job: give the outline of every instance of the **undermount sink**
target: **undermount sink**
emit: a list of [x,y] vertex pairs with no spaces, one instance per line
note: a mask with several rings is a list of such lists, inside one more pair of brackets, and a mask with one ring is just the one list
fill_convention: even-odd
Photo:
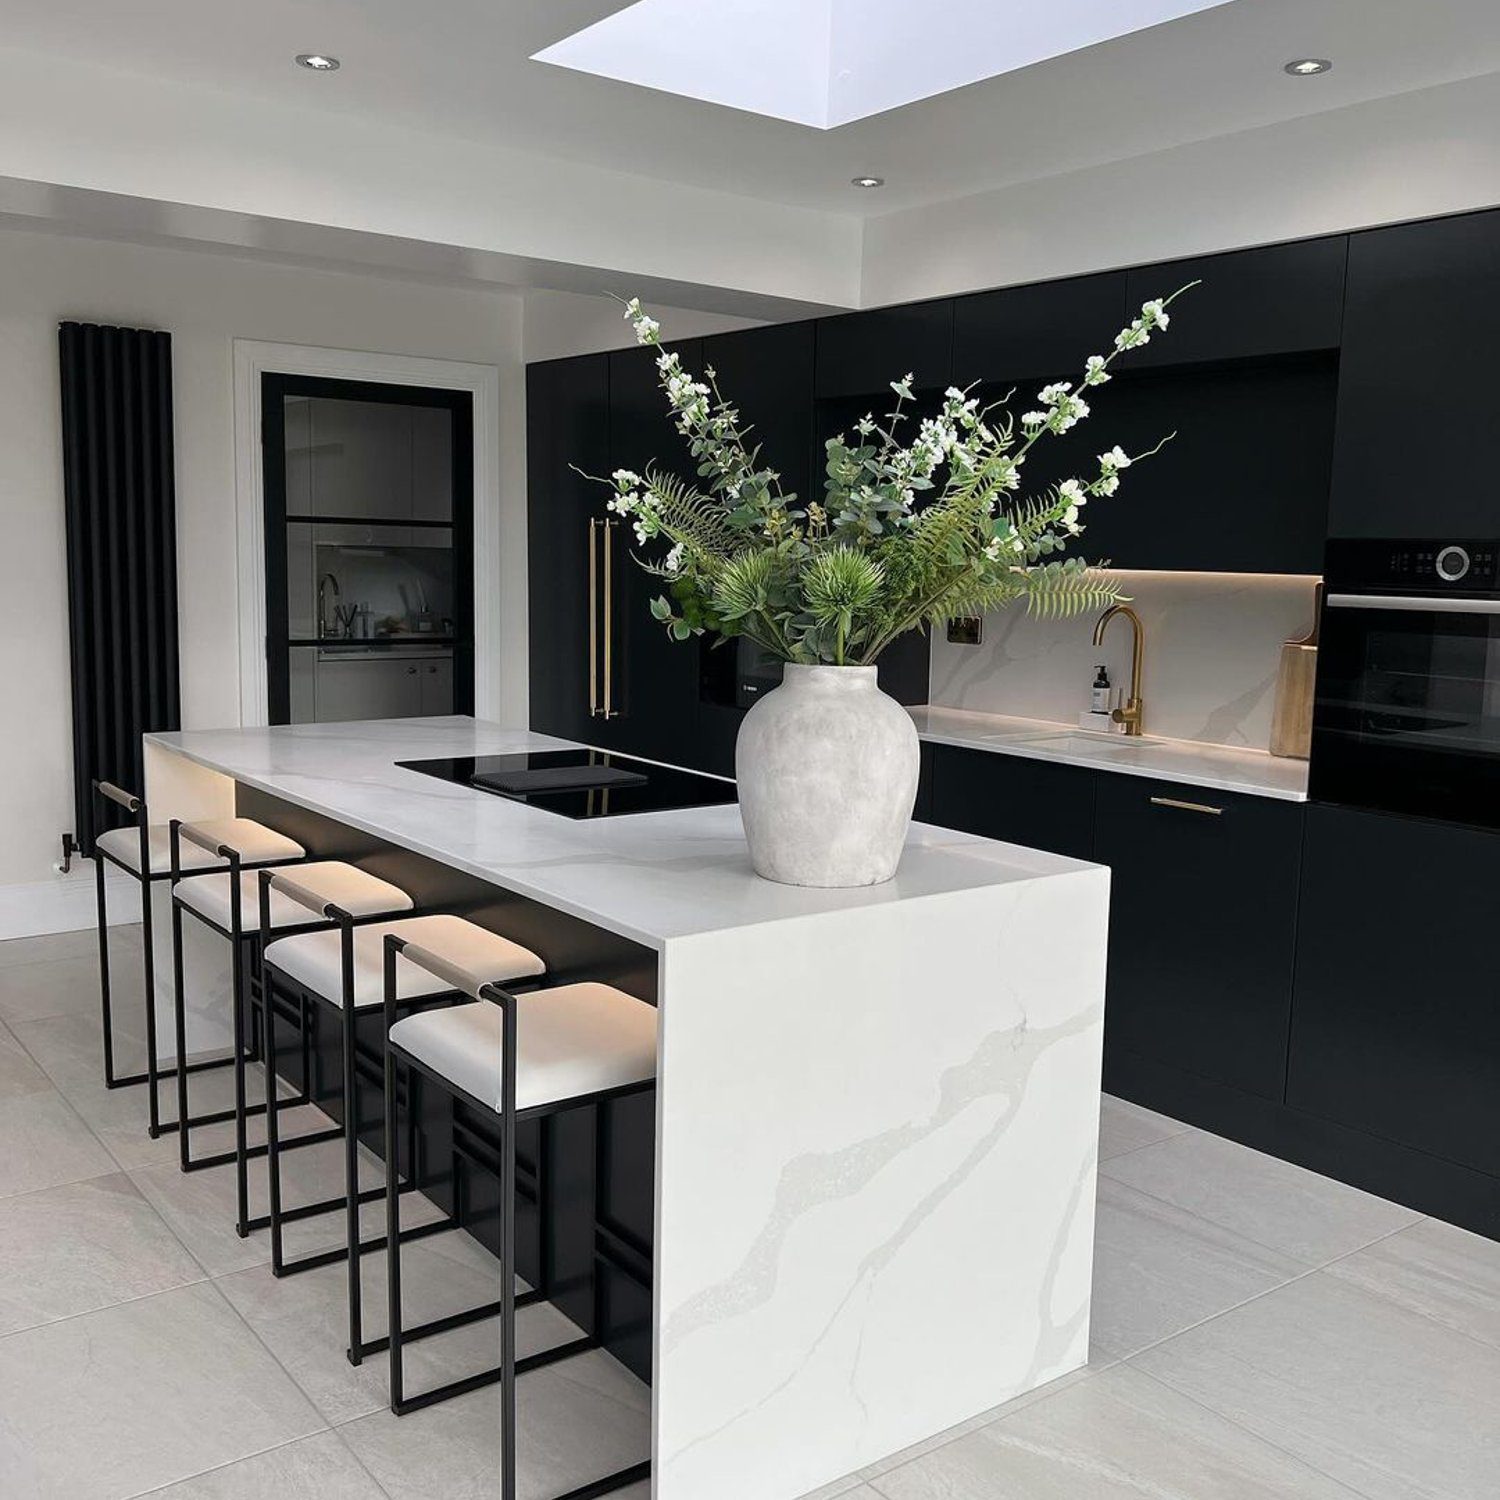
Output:
[[1159,740],[1149,737],[1132,737],[1117,733],[1062,730],[1049,733],[1022,735],[998,735],[984,737],[992,742],[1019,747],[1031,746],[1053,750],[1059,753],[1074,753],[1094,755],[1119,751],[1130,751],[1159,744]]

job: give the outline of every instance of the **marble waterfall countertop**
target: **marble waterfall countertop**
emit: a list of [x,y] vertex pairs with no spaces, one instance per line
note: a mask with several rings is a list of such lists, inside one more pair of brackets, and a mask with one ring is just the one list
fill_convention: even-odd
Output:
[[1064,724],[926,705],[910,709],[921,739],[931,742],[1247,794],[1296,801],[1307,801],[1308,762],[1274,757],[1263,751],[1191,741],[1086,732]]
[[397,761],[567,748],[572,742],[459,716],[435,718],[173,732],[147,735],[147,743],[267,792],[659,949],[677,938],[799,917],[871,907],[1086,869],[1080,862],[920,824],[913,826],[898,875],[887,884],[851,890],[818,890],[778,885],[758,878],[750,866],[737,807],[733,804],[579,821],[398,767]]

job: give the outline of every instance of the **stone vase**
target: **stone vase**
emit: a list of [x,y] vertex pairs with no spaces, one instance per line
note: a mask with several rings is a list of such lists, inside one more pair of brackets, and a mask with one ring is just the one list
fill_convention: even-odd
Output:
[[753,866],[763,878],[798,886],[851,887],[876,884],[894,877],[915,803],[919,769],[919,741],[913,721],[905,710],[879,688],[874,666],[788,665],[780,685],[755,703],[741,725],[735,753],[740,808]]

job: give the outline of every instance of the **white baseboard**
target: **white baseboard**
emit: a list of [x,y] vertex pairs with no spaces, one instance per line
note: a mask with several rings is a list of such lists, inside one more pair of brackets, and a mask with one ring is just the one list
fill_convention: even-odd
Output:
[[[96,923],[95,877],[92,863],[83,859],[69,876],[56,876],[46,881],[0,886],[0,940],[54,934],[90,928]],[[139,922],[141,913],[138,882],[128,876],[110,870],[107,875],[107,907],[111,925]]]

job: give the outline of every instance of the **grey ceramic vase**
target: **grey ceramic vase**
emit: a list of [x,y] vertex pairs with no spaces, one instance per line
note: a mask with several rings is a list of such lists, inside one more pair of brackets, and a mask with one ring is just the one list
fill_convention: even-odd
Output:
[[911,716],[879,688],[874,666],[839,667],[786,664],[781,685],[756,702],[742,723],[735,752],[742,820],[754,869],[764,878],[791,885],[823,887],[860,887],[892,879],[899,863],[915,800],[919,770],[919,740]]

